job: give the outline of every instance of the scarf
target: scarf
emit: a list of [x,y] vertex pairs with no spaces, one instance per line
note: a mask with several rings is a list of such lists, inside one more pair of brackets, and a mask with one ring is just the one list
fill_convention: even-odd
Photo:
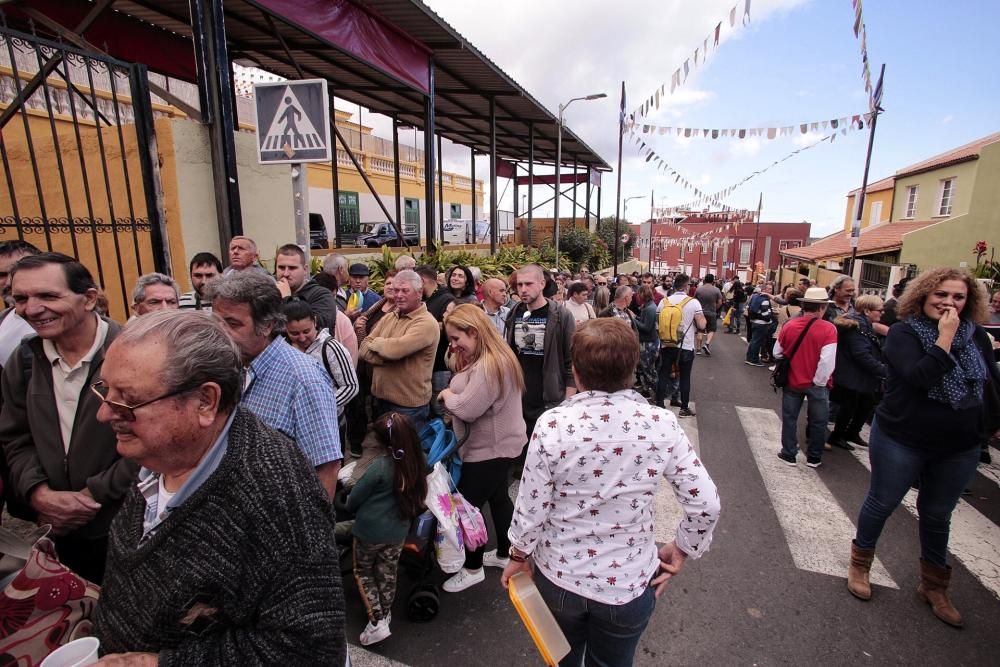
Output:
[[[928,393],[928,397],[936,401],[948,404],[956,410],[982,404],[984,383],[987,377],[987,370],[981,354],[973,338],[976,327],[974,323],[962,319],[951,346],[950,354],[957,363]],[[925,352],[929,351],[936,343],[938,331],[936,322],[925,316],[909,317],[906,321],[917,333]]]

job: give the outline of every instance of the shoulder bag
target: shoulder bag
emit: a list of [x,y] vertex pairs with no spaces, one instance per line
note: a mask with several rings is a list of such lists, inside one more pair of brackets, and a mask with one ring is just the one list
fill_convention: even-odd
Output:
[[807,333],[810,327],[817,321],[815,317],[806,324],[793,347],[785,357],[776,360],[775,368],[771,375],[771,384],[775,392],[787,386],[790,369],[791,360]]

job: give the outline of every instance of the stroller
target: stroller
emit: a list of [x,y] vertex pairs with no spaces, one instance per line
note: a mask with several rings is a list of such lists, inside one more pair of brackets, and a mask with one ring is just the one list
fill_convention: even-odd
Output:
[[[434,556],[434,538],[436,530],[436,521],[430,510],[426,510],[414,519],[404,544],[399,565],[417,582],[407,598],[406,611],[408,619],[413,622],[429,622],[435,618],[439,610],[439,589],[432,581],[436,562]],[[419,436],[427,461],[427,473],[440,461],[457,485],[461,472],[461,460],[458,453],[459,444],[454,433],[446,427],[440,418],[431,419],[421,430]],[[349,574],[353,568],[351,559],[353,539],[349,528],[354,518],[346,512],[345,505],[348,489],[339,481],[335,502],[338,523],[336,533],[337,541],[341,551],[340,561],[342,574]]]
[[[416,518],[404,543],[400,563],[417,582],[407,598],[406,611],[408,619],[413,622],[428,622],[434,619],[439,611],[440,593],[437,585],[431,582],[435,564],[433,543],[436,530],[436,521],[429,509]],[[429,421],[419,434],[427,460],[428,472],[440,461],[457,485],[461,475],[461,459],[458,453],[460,445],[454,433],[446,427],[442,419],[436,418]]]

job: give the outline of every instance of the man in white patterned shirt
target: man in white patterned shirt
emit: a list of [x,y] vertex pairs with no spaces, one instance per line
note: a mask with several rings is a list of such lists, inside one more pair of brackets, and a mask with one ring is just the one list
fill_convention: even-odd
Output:
[[[574,335],[572,343],[573,372],[579,393],[541,415],[531,437],[509,537],[511,543],[510,562],[501,579],[504,586],[515,572],[530,571],[529,557],[534,563],[534,581],[571,645],[571,652],[563,664],[580,664],[584,654],[596,664],[629,664],[655,605],[655,598],[688,557],[699,558],[709,547],[720,510],[718,491],[671,411],[651,405],[631,388],[639,355],[638,339],[625,322],[614,317],[587,321]],[[656,549],[652,503],[660,477],[666,477],[685,513],[672,542]]]

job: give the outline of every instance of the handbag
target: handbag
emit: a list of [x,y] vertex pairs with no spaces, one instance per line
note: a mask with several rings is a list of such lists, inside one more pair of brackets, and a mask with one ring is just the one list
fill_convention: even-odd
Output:
[[722,320],[722,325],[726,327],[730,326],[733,314],[734,308],[730,307],[726,312]]
[[467,550],[474,551],[488,542],[488,533],[485,521],[479,509],[467,501],[457,490],[453,497],[458,513],[464,544]]
[[809,329],[818,319],[813,317],[804,327],[795,344],[790,351],[788,355],[780,359],[776,360],[775,367],[771,375],[771,383],[775,392],[787,386],[790,369],[791,360],[803,340]]

